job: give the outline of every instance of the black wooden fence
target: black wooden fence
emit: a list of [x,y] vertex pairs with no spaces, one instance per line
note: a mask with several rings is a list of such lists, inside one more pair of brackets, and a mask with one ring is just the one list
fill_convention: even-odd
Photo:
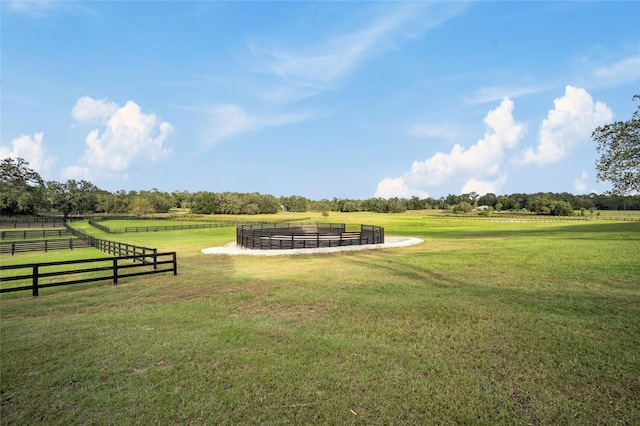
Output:
[[61,237],[64,235],[68,234],[68,230],[64,228],[60,228],[58,229],[46,229],[38,230],[34,229],[24,230],[6,230],[0,231],[0,240],[11,239],[43,238],[52,237],[56,236]]
[[[160,273],[173,272],[173,275],[177,275],[177,263],[176,252],[147,254],[148,259],[141,263],[135,263],[136,260],[140,260],[140,255],[96,258],[79,260],[0,266],[0,284],[11,282],[28,282],[28,285],[21,285],[5,288],[0,288],[1,293],[31,290],[33,296],[38,296],[39,289],[50,287],[104,281],[111,281],[115,286],[120,279],[131,277]],[[69,265],[82,265],[79,269],[65,268]],[[16,275],[6,276],[6,271],[15,271]],[[69,276],[82,276],[78,278],[65,280]],[[84,267],[88,264],[93,264],[93,267]],[[66,270],[59,270],[62,265]],[[126,262],[133,259],[134,263]]]
[[0,242],[0,253],[9,253],[13,255],[20,252],[41,251],[47,252],[51,250],[55,250],[81,248],[86,248],[91,246],[85,241],[78,238],[69,238],[65,239],[41,240],[9,241],[4,241]]
[[227,221],[223,222],[177,225],[150,226],[128,227],[108,227],[93,220],[89,220],[89,224],[109,234],[145,232],[152,232],[176,230],[203,229],[227,227],[236,226],[238,222]]
[[147,263],[147,256],[155,256],[157,252],[157,248],[151,248],[107,240],[100,239],[89,235],[75,229],[66,224],[65,225],[66,229],[73,235],[87,243],[89,245],[109,254],[113,254],[115,256],[126,257],[131,256],[134,260],[138,259],[143,263]]
[[0,216],[0,227],[5,228],[40,228],[63,227],[64,219],[60,216]]
[[241,247],[253,249],[285,249],[335,247],[354,245],[377,244],[384,243],[384,228],[371,225],[361,225],[359,230],[348,231],[345,224],[325,223],[254,223],[238,226],[236,230],[236,243]]

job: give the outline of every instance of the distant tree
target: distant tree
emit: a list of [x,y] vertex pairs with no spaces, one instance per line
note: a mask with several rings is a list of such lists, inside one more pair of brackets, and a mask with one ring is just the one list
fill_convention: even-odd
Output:
[[473,206],[477,206],[477,200],[479,196],[475,191],[471,191],[473,192],[462,194],[459,196],[461,201],[465,201],[472,205]]
[[192,213],[205,214],[211,214],[215,213],[218,209],[218,197],[214,194],[210,192],[198,192],[192,195],[191,208],[190,208]]
[[396,197],[389,199],[387,203],[387,209],[386,211],[390,213],[402,213],[406,211],[406,205],[404,201],[403,203],[403,199],[402,199]]
[[259,214],[274,214],[281,210],[280,204],[278,199],[274,196],[269,194],[265,194],[253,193],[258,197]]
[[477,201],[477,205],[481,206],[484,205],[491,207],[495,207],[498,202],[498,198],[495,194],[491,193],[488,193],[478,197]]
[[511,199],[508,196],[502,195],[498,197],[497,205],[498,203],[500,204],[500,208],[498,209],[496,204],[496,209],[497,210],[508,210],[512,208],[513,206]]
[[310,202],[307,198],[300,196],[294,196],[287,197],[281,197],[280,202],[283,207],[286,211],[293,212],[306,212],[309,208]]
[[354,212],[358,211],[358,205],[356,201],[352,200],[344,200],[346,202],[342,203],[341,211],[344,212]]
[[115,193],[111,193],[107,191],[98,191],[96,195],[98,203],[96,210],[98,212],[122,214],[128,212],[129,209],[130,199],[129,195],[124,190],[120,190]]
[[452,208],[456,205],[460,203],[460,202],[465,200],[459,195],[452,194],[448,194],[445,201],[446,205],[444,208]]
[[[620,121],[597,127],[592,134],[593,140],[598,143],[597,149],[601,156],[596,163],[597,177],[598,181],[610,181],[613,186],[613,192],[622,195],[634,193],[640,193],[640,105],[628,121]],[[633,100],[640,100],[640,95],[634,95]]]
[[173,201],[172,197],[168,193],[159,191],[157,188],[154,188],[150,191],[140,191],[139,195],[145,197],[149,201],[153,208],[153,213],[165,213],[169,211],[173,205]]
[[555,201],[552,205],[550,210],[550,214],[556,216],[570,216],[574,215],[574,211],[572,207],[568,202],[564,201]]
[[407,209],[410,210],[421,210],[425,208],[426,203],[418,197],[417,196],[413,196],[408,200],[407,205]]
[[154,208],[150,200],[146,197],[142,195],[138,195],[133,198],[130,204],[130,213],[137,216],[141,216],[154,213]]
[[460,201],[459,203],[454,206],[453,207],[453,212],[456,213],[470,213],[473,208],[473,206],[467,201]]
[[551,214],[551,210],[553,203],[549,197],[544,194],[537,194],[533,197],[528,199],[527,202],[526,208],[531,212],[542,215],[547,215]]
[[61,183],[53,181],[47,182],[47,197],[52,208],[62,213],[65,219],[71,214],[94,213],[98,207],[98,195],[99,189],[90,182],[83,180],[79,182],[72,180],[68,180],[65,183]]
[[29,214],[34,214],[40,209],[46,207],[46,198],[44,197],[45,187],[45,183],[39,174],[34,170],[29,167],[29,163],[21,158],[12,158],[8,157],[1,160],[0,165],[0,213],[4,215]]
[[322,199],[319,201],[310,201],[310,210],[314,211],[323,212],[336,211],[337,208],[335,203],[332,201],[326,199]]
[[178,208],[188,208],[190,203],[191,194],[185,190],[183,191],[175,191],[171,193],[171,196],[173,207]]

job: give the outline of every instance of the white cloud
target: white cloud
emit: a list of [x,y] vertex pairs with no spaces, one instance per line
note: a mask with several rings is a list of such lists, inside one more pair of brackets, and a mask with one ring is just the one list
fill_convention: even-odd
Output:
[[593,72],[594,76],[600,81],[602,86],[613,86],[635,81],[640,79],[640,56],[636,55],[616,61],[615,63],[609,65],[596,68]]
[[83,97],[78,100],[71,113],[72,117],[77,121],[85,123],[103,123],[109,120],[118,110],[118,104],[104,100],[95,100],[89,97]]
[[122,173],[128,170],[133,160],[150,161],[155,161],[169,154],[170,150],[163,145],[174,132],[173,127],[167,121],[162,121],[154,114],[144,114],[136,103],[132,101],[127,102],[123,107],[119,107],[115,104],[100,100],[84,97],[79,99],[72,111],[72,116],[79,122],[99,122],[104,126],[91,131],[85,139],[86,147],[82,165],[73,165],[65,169],[66,174],[83,173],[87,170],[97,173]]
[[361,63],[372,56],[388,50],[401,40],[415,38],[417,33],[436,27],[460,13],[466,8],[466,4],[459,2],[446,2],[442,3],[395,3],[392,8],[383,8],[383,13],[362,29],[332,37],[317,46],[306,46],[303,53],[294,53],[281,49],[261,49],[255,46],[251,46],[252,61],[264,72],[276,75],[296,85],[318,89],[329,89],[336,81],[350,72]]
[[496,86],[491,86],[487,87],[483,87],[477,90],[467,101],[474,104],[478,104],[497,101],[507,97],[512,99],[529,94],[536,93],[546,89],[540,86],[526,86],[518,87]]
[[268,115],[251,115],[239,106],[230,104],[216,106],[208,110],[212,120],[211,129],[206,137],[206,144],[209,146],[217,144],[221,141],[243,133],[255,131],[266,128],[281,126],[311,119],[312,115],[308,113]]
[[77,164],[72,166],[68,166],[63,169],[61,174],[63,179],[66,180],[72,179],[75,180],[86,180],[91,181],[94,177],[94,175],[88,167],[78,166]]
[[468,180],[463,186],[461,190],[461,194],[465,194],[475,192],[479,195],[484,195],[488,193],[500,194],[502,187],[506,181],[507,173],[501,173],[498,178],[492,181],[483,180],[479,180],[474,178]]
[[409,188],[405,183],[402,177],[396,178],[386,178],[379,182],[374,196],[388,199],[393,197],[408,198],[415,196],[422,198],[426,198],[430,195],[422,190]]
[[530,147],[524,150],[512,161],[517,165],[524,165],[535,164],[541,166],[558,161],[565,157],[579,144],[590,141],[590,135],[596,127],[610,121],[613,116],[612,112],[604,103],[598,102],[594,103],[590,94],[584,89],[566,85],[565,95],[554,100],[555,109],[549,111],[547,118],[542,122],[538,138],[538,144],[535,150]]
[[[467,179],[466,188],[472,188],[479,193],[493,192],[503,184],[506,175],[501,170],[501,164],[505,150],[515,148],[526,130],[524,125],[515,121],[512,114],[513,108],[513,103],[510,99],[504,98],[498,107],[488,113],[484,120],[488,130],[483,137],[468,149],[456,143],[450,153],[438,152],[431,157],[423,161],[414,161],[410,170],[400,178],[386,178],[379,183],[377,193],[384,193],[388,196],[402,196],[403,193],[420,191],[425,187],[439,185],[454,178],[462,177]],[[487,178],[494,177],[493,181]]]
[[56,158],[49,155],[46,148],[43,143],[44,132],[34,133],[33,137],[27,135],[23,135],[11,141],[12,149],[2,146],[0,148],[0,158],[22,158],[28,162],[30,168],[38,172],[43,178],[49,171],[52,165],[56,162]]
[[588,175],[586,171],[582,170],[580,177],[576,178],[574,181],[574,189],[575,189],[577,193],[582,194],[586,192],[588,187],[586,182],[588,178]]
[[514,148],[525,132],[525,126],[515,122],[512,114],[513,102],[506,97],[497,108],[489,112],[484,120],[489,130],[483,138],[467,149],[456,143],[449,154],[438,152],[430,158],[423,161],[415,161],[410,170],[404,177],[406,182],[415,187],[441,184],[453,176],[461,173],[473,176],[493,176],[498,174],[503,154],[505,148]]

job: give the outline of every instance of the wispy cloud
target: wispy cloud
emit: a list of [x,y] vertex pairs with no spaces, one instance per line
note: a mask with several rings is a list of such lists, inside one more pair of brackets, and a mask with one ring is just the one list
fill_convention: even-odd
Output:
[[487,86],[479,88],[476,92],[469,97],[467,101],[473,104],[479,104],[498,101],[506,97],[513,99],[526,95],[543,91],[549,88],[540,85],[536,86],[521,86],[517,87],[501,86]]
[[360,29],[334,36],[315,46],[307,46],[301,51],[292,51],[285,48],[276,48],[266,49],[254,45],[250,47],[251,61],[260,71],[275,75],[290,83],[319,90],[331,89],[338,81],[351,72],[368,58],[393,48],[404,41],[412,39],[427,30],[438,26],[462,12],[467,5],[460,2],[446,2],[442,3],[394,3],[369,24]]
[[245,133],[258,131],[266,128],[282,126],[308,120],[315,116],[310,113],[271,114],[253,115],[248,113],[242,108],[236,105],[230,104],[226,104],[213,107],[207,110],[210,118],[210,125],[209,130],[205,138],[205,147],[211,147],[223,141],[239,135]]
[[640,55],[636,55],[621,59],[610,64],[596,67],[593,71],[594,76],[601,86],[615,86],[640,80]]
[[58,1],[7,1],[7,10],[12,13],[20,14],[30,18],[42,18],[59,15],[61,14],[74,13],[92,14],[89,8],[82,2]]

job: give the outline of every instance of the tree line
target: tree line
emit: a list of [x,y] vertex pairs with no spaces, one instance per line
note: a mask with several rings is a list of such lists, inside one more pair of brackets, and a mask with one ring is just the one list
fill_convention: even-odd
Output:
[[272,214],[279,211],[302,212],[312,211],[323,212],[359,212],[400,213],[409,210],[442,209],[464,214],[478,207],[484,213],[495,211],[528,212],[537,214],[562,216],[571,215],[576,211],[597,210],[640,210],[640,195],[591,194],[577,195],[566,193],[546,193],[498,195],[490,193],[481,195],[474,192],[437,198],[405,198],[331,199],[313,200],[298,195],[282,197],[259,193],[215,192],[204,191],[194,192],[184,191],[164,192],[155,188],[151,190],[108,192],[85,180],[69,180],[63,183],[52,181],[45,182],[36,171],[32,170],[24,159],[4,158],[0,165],[0,215],[26,215],[56,213],[64,216],[94,214],[131,214],[139,216],[156,213],[165,213],[173,209],[186,209],[193,213],[206,214]]

